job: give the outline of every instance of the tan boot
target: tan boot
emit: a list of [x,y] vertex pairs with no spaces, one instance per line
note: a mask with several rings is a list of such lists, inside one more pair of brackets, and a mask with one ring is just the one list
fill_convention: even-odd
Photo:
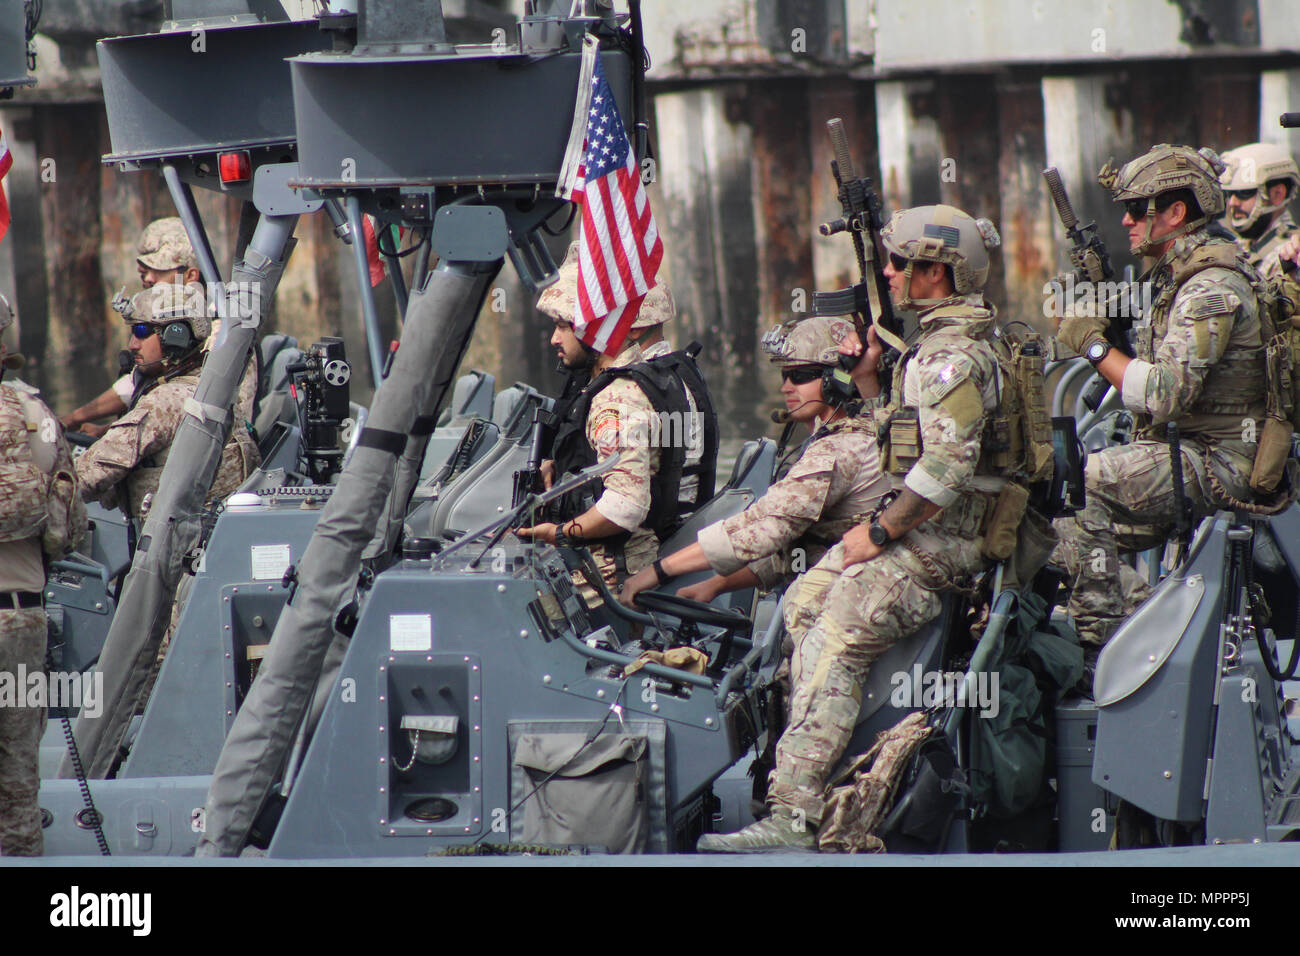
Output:
[[804,819],[802,813],[793,813],[785,808],[777,807],[768,817],[732,834],[706,834],[701,836],[695,849],[700,853],[800,853],[817,851],[817,825]]

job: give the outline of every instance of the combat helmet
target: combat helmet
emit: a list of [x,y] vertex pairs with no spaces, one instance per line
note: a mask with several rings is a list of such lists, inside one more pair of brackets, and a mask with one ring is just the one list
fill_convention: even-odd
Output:
[[197,261],[187,233],[180,218],[168,217],[152,221],[144,230],[139,240],[137,262],[147,268],[163,272],[196,267]]
[[815,317],[797,321],[791,321],[775,327],[763,336],[761,348],[771,356],[771,362],[785,366],[808,365],[836,366],[838,362],[838,345],[848,335],[852,334],[854,330],[852,323],[845,319],[836,317]]
[[761,346],[771,357],[771,361],[785,368],[804,366],[820,366],[822,370],[822,399],[833,406],[839,406],[855,399],[857,395],[856,389],[847,373],[840,368],[838,345],[845,337],[854,333],[854,326],[847,319],[836,317],[813,317],[801,321],[792,320],[771,329],[762,338]]
[[[1146,199],[1146,229],[1143,239],[1133,250],[1140,254],[1153,254],[1157,244],[1199,229],[1221,216],[1226,206],[1220,176],[1227,166],[1214,151],[1206,147],[1198,149],[1182,145],[1160,144],[1116,170],[1110,161],[1098,173],[1098,182],[1110,191],[1114,200],[1120,202],[1136,199]],[[1153,241],[1150,234],[1155,218],[1157,197],[1178,189],[1190,189],[1203,215],[1185,223],[1177,229]]]
[[[557,280],[543,291],[537,302],[537,310],[549,318],[573,323],[577,314],[577,295],[579,243],[575,241],[570,244],[559,270]],[[630,327],[633,332],[661,325],[675,318],[675,303],[670,290],[663,282],[659,282],[646,293],[637,316]]]
[[162,343],[165,360],[173,364],[196,352],[211,332],[211,322],[206,313],[204,290],[200,283],[192,283],[183,286],[175,283],[158,283],[149,289],[143,290],[132,297],[128,306],[120,310],[127,324],[143,323],[157,327]]
[[[1253,143],[1224,152],[1221,157],[1228,167],[1219,180],[1225,193],[1253,190],[1257,192],[1257,200],[1249,214],[1242,220],[1229,220],[1229,225],[1240,234],[1249,234],[1261,219],[1283,208],[1293,199],[1300,184],[1300,168],[1291,154],[1281,146],[1264,143]],[[1269,184],[1282,180],[1289,184],[1286,198],[1280,203],[1274,204],[1269,201]]]
[[949,204],[910,208],[896,212],[881,231],[881,239],[888,252],[907,260],[903,283],[903,295],[896,304],[901,308],[934,306],[948,300],[940,299],[911,299],[910,294],[913,263],[939,262],[951,267],[956,297],[982,293],[988,277],[990,262],[989,251],[1001,245],[995,225],[987,219],[976,219]]

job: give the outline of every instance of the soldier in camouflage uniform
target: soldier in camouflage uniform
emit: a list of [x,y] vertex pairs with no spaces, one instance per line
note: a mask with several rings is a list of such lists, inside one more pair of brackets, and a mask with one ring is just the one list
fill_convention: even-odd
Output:
[[1231,150],[1221,156],[1227,167],[1220,179],[1226,198],[1227,212],[1224,221],[1237,235],[1251,263],[1265,279],[1276,278],[1280,275],[1279,249],[1300,230],[1287,207],[1300,187],[1300,171],[1294,159],[1284,148],[1272,144],[1254,143]]
[[[576,546],[588,546],[606,585],[617,593],[623,578],[652,564],[660,542],[655,530],[645,525],[651,506],[651,482],[659,470],[660,448],[647,438],[652,434],[656,411],[642,388],[629,378],[616,378],[592,396],[585,420],[585,439],[599,462],[618,452],[621,456],[618,465],[603,476],[603,492],[590,508],[561,522],[546,522],[516,530],[518,535],[556,544],[558,531]],[[676,315],[671,292],[661,282],[647,293],[625,343],[617,355],[596,354],[575,335],[573,324],[577,283],[577,247],[573,243],[561,267],[558,280],[538,297],[537,310],[553,320],[555,327],[550,341],[565,368],[572,371],[590,366],[590,381],[583,391],[584,395],[605,369],[632,366],[668,352],[661,327]],[[574,582],[591,608],[601,604],[600,595],[579,574]],[[700,443],[694,431],[688,436],[687,466],[700,461]],[[693,494],[695,479],[687,472],[682,478],[680,498]],[[543,464],[544,479],[548,488],[557,475],[554,461]]]
[[[40,674],[45,667],[47,624],[42,598],[45,584],[44,560],[62,558],[85,535],[86,516],[75,486],[75,468],[53,413],[28,390],[0,383],[0,673],[17,693],[15,699],[0,702],[0,856],[40,856],[44,848],[39,799],[38,751],[45,721],[44,708],[27,706],[26,685],[15,686],[21,669],[29,675]],[[0,373],[22,366],[21,357],[10,354],[3,335],[12,318],[6,301],[0,312]]]
[[[142,233],[138,245],[137,271],[144,289],[148,290],[161,282],[202,289],[197,260],[182,221],[177,216],[152,221]],[[90,402],[60,418],[65,428],[79,430],[97,437],[103,436],[108,427],[91,424],[95,419],[121,415],[129,408],[136,386],[133,374],[121,375],[107,390]],[[238,399],[240,412],[247,421],[253,421],[253,406],[257,388],[256,360],[251,355],[239,388]],[[206,351],[219,333],[220,320],[210,322],[211,331],[203,344]],[[114,304],[120,311],[128,301],[120,297]]]
[[[200,286],[183,287],[168,283],[137,294],[129,311],[132,355],[145,380],[134,396],[132,408],[108,429],[106,434],[77,459],[77,470],[86,500],[99,500],[108,507],[120,506],[132,520],[141,520],[145,498],[157,489],[169,450],[184,414],[186,401],[194,396],[203,355],[201,347],[211,327],[202,307],[203,294]],[[239,406],[207,500],[216,501],[230,494],[255,468],[260,458]],[[178,337],[176,346],[163,346],[163,334]]]
[[[835,541],[871,513],[889,487],[881,471],[873,423],[847,407],[856,395],[848,381],[841,386],[824,382],[838,366],[838,343],[854,331],[851,322],[835,318],[812,318],[765,336],[765,346],[782,369],[782,392],[789,418],[807,426],[812,433],[787,475],[744,511],[699,531],[697,542],[661,559],[657,567],[642,570],[626,582],[620,599],[631,607],[635,594],[675,576],[712,568],[715,576],[677,593],[707,603],[723,592],[749,587],[775,588],[820,560]],[[806,622],[793,620],[786,604],[788,631],[797,638],[806,628]]]
[[[994,332],[995,310],[982,298],[992,250],[1000,243],[994,225],[942,204],[896,212],[881,234],[891,259],[884,269],[896,307],[918,309],[920,335],[896,367],[889,406],[874,410],[882,440],[881,458],[896,497],[870,524],[855,525],[804,579],[794,597],[813,624],[795,647],[790,723],[779,741],[768,790],[770,816],[732,835],[703,835],[697,847],[702,852],[771,852],[815,849],[828,776],[847,746],[860,711],[862,687],[873,661],[900,639],[939,615],[942,592],[988,565],[981,545],[994,507],[1008,482],[985,449],[986,429],[1000,405],[998,360],[989,341]],[[871,401],[882,391],[868,357],[853,372],[859,393]],[[856,336],[843,341],[841,351],[858,353]]]
[[1156,289],[1149,325],[1140,329],[1133,360],[1109,346],[1104,335],[1106,318],[1081,315],[1063,319],[1058,332],[1059,342],[1093,362],[1100,374],[1121,392],[1123,403],[1138,419],[1135,441],[1090,455],[1086,467],[1086,508],[1074,516],[1056,521],[1060,540],[1052,559],[1073,577],[1069,610],[1084,641],[1104,645],[1120,622],[1150,594],[1146,582],[1118,555],[1165,544],[1178,513],[1165,423],[1179,425],[1185,492],[1198,517],[1228,503],[1252,500],[1250,478],[1266,409],[1265,361],[1258,296],[1263,282],[1233,242],[1212,237],[1206,227],[1223,212],[1222,162],[1209,150],[1161,144],[1118,170],[1103,169],[1100,180],[1125,207],[1123,222],[1129,232],[1132,253],[1148,257],[1145,277]]

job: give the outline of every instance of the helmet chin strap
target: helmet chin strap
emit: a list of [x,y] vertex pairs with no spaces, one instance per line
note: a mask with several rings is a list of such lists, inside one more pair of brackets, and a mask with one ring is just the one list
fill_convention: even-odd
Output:
[[917,260],[908,259],[903,275],[903,294],[897,303],[897,307],[901,309],[917,308],[926,309],[942,305],[954,300],[964,298],[954,290],[953,295],[940,298],[928,298],[912,299],[911,294],[911,284],[913,273],[913,267]]
[[1152,232],[1156,216],[1155,197],[1148,197],[1147,208],[1145,217],[1146,227],[1143,238],[1134,249],[1137,254],[1157,256],[1159,252],[1157,246],[1187,234],[1208,224],[1209,218],[1204,215],[1196,219],[1188,221],[1181,226],[1157,239],[1152,238]]

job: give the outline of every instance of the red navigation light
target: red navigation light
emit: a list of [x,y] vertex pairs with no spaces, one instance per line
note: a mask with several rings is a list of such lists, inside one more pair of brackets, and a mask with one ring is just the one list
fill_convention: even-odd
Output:
[[219,171],[220,179],[223,184],[230,184],[246,182],[251,178],[251,160],[248,151],[239,151],[219,154]]

